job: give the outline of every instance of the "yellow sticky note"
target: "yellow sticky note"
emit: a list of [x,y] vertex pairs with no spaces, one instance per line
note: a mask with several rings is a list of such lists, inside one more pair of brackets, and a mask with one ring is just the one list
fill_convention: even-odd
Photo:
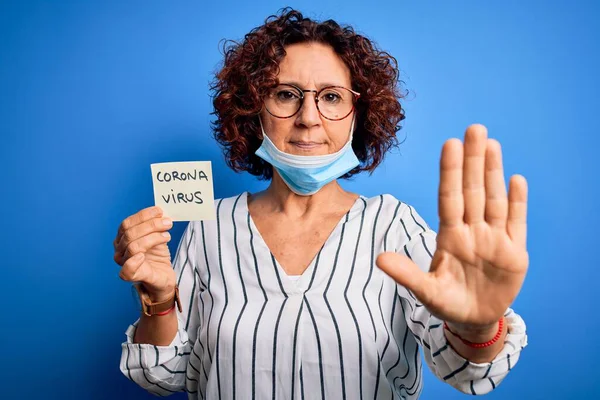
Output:
[[155,205],[161,207],[165,215],[176,221],[214,220],[216,216],[214,204],[214,197],[211,161],[195,161],[193,162],[180,162],[158,163],[151,164],[154,191]]

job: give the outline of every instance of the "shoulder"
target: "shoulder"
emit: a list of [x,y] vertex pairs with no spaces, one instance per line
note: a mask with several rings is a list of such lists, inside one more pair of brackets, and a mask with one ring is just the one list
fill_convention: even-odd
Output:
[[225,209],[231,210],[235,207],[236,208],[241,206],[245,206],[242,201],[247,201],[247,192],[245,191],[229,197],[219,198],[215,199],[214,203],[217,210],[221,211]]
[[414,206],[401,200],[390,194],[381,194],[371,197],[361,196],[360,199],[365,206],[359,208],[365,211],[366,218],[381,220],[399,224],[403,221],[409,221],[423,227],[423,229],[430,229],[428,225],[417,211]]
[[380,194],[372,197],[360,196],[360,199],[364,205],[364,208],[369,212],[373,212],[380,217],[388,219],[395,219],[403,214],[403,212],[410,206],[394,196],[390,194]]
[[[214,199],[215,214],[216,218],[211,220],[204,220],[190,221],[182,237],[182,241],[192,248],[195,246],[198,252],[206,251],[210,256],[220,245],[227,246],[232,245],[232,238],[246,229],[247,206],[242,202],[246,202],[246,191],[233,196]],[[220,240],[224,238],[228,240]]]
[[[243,210],[247,209],[247,193],[245,191],[229,197],[217,198],[216,197],[214,201],[215,213],[217,216],[230,214],[232,211],[236,211]],[[210,221],[205,221],[206,223]]]
[[219,198],[215,198],[214,203],[216,219],[212,220],[192,221],[189,224],[189,229],[198,232],[209,230],[216,229],[218,222],[224,222],[219,220],[221,220],[223,216],[231,215],[235,212],[242,212],[248,208],[246,203],[247,199],[247,192],[242,192],[240,193],[229,197]]

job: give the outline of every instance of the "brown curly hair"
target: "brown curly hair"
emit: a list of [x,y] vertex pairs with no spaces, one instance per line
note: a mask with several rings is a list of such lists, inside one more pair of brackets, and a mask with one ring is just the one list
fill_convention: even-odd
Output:
[[399,123],[406,117],[399,100],[406,95],[401,93],[398,68],[396,59],[380,49],[369,39],[357,33],[349,26],[341,26],[333,20],[318,22],[305,17],[298,11],[285,7],[276,15],[269,16],[263,25],[250,31],[241,43],[228,40],[223,43],[224,60],[222,68],[216,74],[212,84],[214,113],[217,118],[212,124],[214,137],[224,150],[227,163],[235,172],[246,171],[262,179],[272,179],[272,166],[254,154],[261,144],[261,133],[258,117],[263,105],[263,98],[269,89],[278,85],[279,64],[286,54],[285,47],[292,44],[308,42],[317,42],[331,46],[351,71],[352,89],[362,94],[356,105],[356,126],[352,146],[361,164],[342,177],[347,178],[362,171],[372,172],[383,160],[385,154],[389,149],[398,145],[396,133],[400,128]]

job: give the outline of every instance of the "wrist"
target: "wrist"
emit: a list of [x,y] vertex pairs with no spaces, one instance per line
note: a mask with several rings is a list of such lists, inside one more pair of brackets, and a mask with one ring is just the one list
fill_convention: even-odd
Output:
[[503,334],[506,328],[507,327],[503,316],[499,321],[491,324],[479,325],[465,324],[449,322],[445,322],[445,327],[447,331],[463,340],[471,343],[472,344],[485,343],[492,340],[495,341]]
[[165,301],[170,299],[174,297],[175,293],[175,289],[176,288],[172,287],[167,289],[158,291],[148,291],[148,296],[151,302],[156,303]]
[[149,317],[155,315],[166,315],[176,307],[182,313],[182,308],[179,296],[178,288],[176,285],[171,293],[167,290],[155,291],[150,294],[142,284],[137,284],[133,287],[137,290],[140,300],[141,311],[144,315]]

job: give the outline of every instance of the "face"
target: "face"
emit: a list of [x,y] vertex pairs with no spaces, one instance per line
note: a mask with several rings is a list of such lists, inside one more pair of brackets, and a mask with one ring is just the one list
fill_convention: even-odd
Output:
[[[353,113],[340,121],[332,121],[325,118],[320,115],[315,102],[315,93],[304,93],[305,98],[301,109],[292,117],[283,119],[272,116],[268,111],[263,108],[261,115],[264,131],[279,150],[290,154],[301,155],[323,155],[333,153],[341,149],[349,139]],[[318,90],[327,86],[340,86],[351,89],[351,78],[349,69],[330,46],[318,43],[301,43],[292,45],[286,47],[286,55],[280,64],[279,82],[294,85],[304,90]]]

